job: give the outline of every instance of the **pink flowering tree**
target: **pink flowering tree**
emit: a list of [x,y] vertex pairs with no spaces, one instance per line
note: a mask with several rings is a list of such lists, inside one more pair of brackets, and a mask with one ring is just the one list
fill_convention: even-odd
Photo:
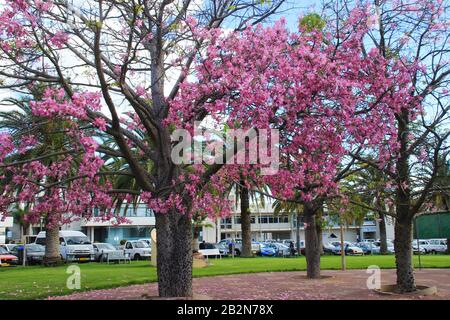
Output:
[[[316,216],[326,198],[339,196],[338,183],[354,166],[355,160],[345,160],[352,154],[375,149],[380,159],[389,159],[391,151],[397,148],[395,117],[405,103],[410,104],[409,112],[415,113],[418,106],[415,98],[410,96],[411,84],[411,71],[417,67],[399,59],[387,59],[374,49],[363,55],[359,49],[368,30],[368,16],[365,10],[357,9],[352,12],[337,33],[333,28],[322,30],[301,26],[298,33],[287,33],[283,20],[268,28],[260,26],[224,37],[221,33],[208,33],[210,45],[202,62],[197,68],[197,81],[182,83],[181,93],[174,101],[170,119],[179,126],[190,128],[191,122],[185,120],[194,118],[199,109],[206,113],[211,113],[218,123],[227,114],[226,125],[231,128],[254,127],[261,129],[275,128],[279,130],[280,168],[276,175],[258,176],[258,167],[254,165],[243,174],[242,166],[233,179],[239,184],[242,174],[256,181],[255,185],[266,183],[270,188],[272,197],[285,201],[295,201],[303,204],[306,223],[306,248],[308,277],[315,278],[320,277],[320,242]],[[205,93],[215,100],[199,105]],[[229,167],[227,173],[229,177],[234,177]]]
[[[46,232],[46,251],[43,262],[47,265],[60,263],[59,240],[59,226],[84,218],[91,219],[93,209],[97,210],[99,219],[111,219],[113,215],[112,207],[113,203],[110,193],[111,187],[102,177],[106,173],[102,169],[104,162],[96,153],[98,145],[95,140],[79,131],[79,122],[67,117],[60,119],[52,110],[60,109],[57,104],[66,104],[64,92],[48,88],[42,93],[40,88],[31,88],[32,98],[42,99],[42,101],[9,99],[15,109],[0,114],[0,128],[8,132],[2,134],[2,158],[0,166],[1,179],[0,192],[1,210],[3,217],[15,203],[26,209],[24,219],[27,224],[44,224]],[[98,98],[87,96],[86,101],[76,100],[80,105],[88,104],[92,106],[99,103]],[[117,222],[122,222],[123,217],[115,217]]]
[[[170,137],[177,119],[182,119],[183,108],[176,117],[178,98],[185,91],[182,86],[199,60],[208,39],[206,34],[219,34],[218,28],[224,24],[231,30],[240,30],[269,18],[279,7],[284,0],[266,2],[245,0],[234,1],[232,6],[228,0],[196,2],[192,1],[115,1],[91,0],[72,4],[66,1],[20,0],[7,0],[0,12],[0,53],[3,63],[0,68],[1,88],[22,92],[28,91],[31,84],[44,83],[52,87],[43,98],[33,103],[32,107],[37,115],[53,120],[80,121],[79,125],[69,128],[67,134],[82,157],[77,180],[64,169],[71,160],[69,154],[57,159],[62,169],[54,171],[49,167],[42,167],[42,161],[32,162],[39,165],[39,175],[48,184],[61,182],[61,187],[45,196],[40,193],[34,199],[30,190],[27,200],[37,201],[45,211],[66,212],[59,205],[68,205],[70,210],[81,213],[85,207],[93,205],[93,199],[101,198],[108,203],[107,183],[98,187],[99,155],[122,158],[138,186],[140,196],[155,211],[158,242],[158,270],[159,292],[160,296],[192,296],[192,231],[191,214],[200,211],[213,215],[228,212],[228,202],[222,199],[226,187],[217,172],[221,170],[222,164],[189,166],[177,165],[171,159],[173,144]],[[31,174],[30,165],[12,164],[8,156],[18,152],[9,134],[1,134],[1,156],[2,168],[13,166]],[[204,110],[203,106],[216,98],[205,91],[194,119],[201,121],[210,113],[218,113],[219,109]],[[106,148],[99,146],[87,128],[93,128],[112,138],[115,144]],[[11,184],[5,182],[1,199],[2,214],[7,214],[7,207],[12,198]],[[80,205],[76,195],[80,188],[85,188],[81,194],[87,202]],[[112,190],[117,194],[135,194],[136,190]],[[70,179],[71,188],[62,187],[62,182]]]
[[[362,47],[363,53],[376,49],[383,57],[402,60],[417,67],[410,72],[411,81],[410,100],[400,101],[401,109],[396,111],[392,130],[396,130],[396,147],[382,157],[370,150],[351,155],[356,159],[378,170],[386,183],[386,189],[394,194],[395,212],[383,212],[392,215],[395,219],[395,251],[397,270],[397,289],[401,292],[410,292],[416,289],[412,259],[412,243],[413,231],[412,226],[414,219],[420,212],[429,211],[428,200],[432,194],[438,173],[448,158],[448,129],[449,93],[448,89],[450,78],[449,41],[448,2],[440,0],[412,1],[377,1],[367,1],[368,6],[367,11],[371,18],[370,29]],[[327,6],[326,12],[336,26],[346,20],[350,10],[361,4],[346,0],[343,4]],[[421,108],[414,113],[411,103],[420,102]]]

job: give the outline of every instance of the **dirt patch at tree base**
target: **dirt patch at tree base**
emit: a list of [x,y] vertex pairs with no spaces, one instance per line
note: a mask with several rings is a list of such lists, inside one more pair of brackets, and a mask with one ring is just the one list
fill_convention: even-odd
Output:
[[387,295],[408,296],[427,296],[436,295],[437,293],[437,287],[435,286],[431,286],[431,287],[423,285],[418,285],[416,286],[417,290],[412,292],[402,293],[398,290],[398,286],[395,284],[390,284],[388,285],[382,285],[379,289],[375,289],[374,292],[375,292],[382,295]]
[[310,278],[306,276],[308,275],[295,275],[297,276],[293,276],[292,279],[297,280],[321,280],[333,278],[335,277],[331,275],[320,275],[320,277],[318,278]]

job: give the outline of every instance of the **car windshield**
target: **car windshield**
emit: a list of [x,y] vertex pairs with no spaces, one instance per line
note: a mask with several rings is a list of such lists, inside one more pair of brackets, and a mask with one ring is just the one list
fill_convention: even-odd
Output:
[[115,248],[112,244],[106,243],[102,243],[104,244],[97,244],[97,246],[99,249],[108,250],[115,250]]
[[72,236],[68,237],[65,237],[66,243],[66,244],[71,245],[87,244],[91,244],[90,243],[89,239],[85,236]]
[[32,244],[27,246],[26,245],[26,250],[29,252],[43,252],[45,251],[45,247],[40,245]]
[[135,242],[134,245],[137,248],[149,248],[149,245],[146,243],[142,241],[137,241],[139,242]]
[[6,254],[9,252],[5,251],[7,250],[2,247],[0,247],[0,254]]

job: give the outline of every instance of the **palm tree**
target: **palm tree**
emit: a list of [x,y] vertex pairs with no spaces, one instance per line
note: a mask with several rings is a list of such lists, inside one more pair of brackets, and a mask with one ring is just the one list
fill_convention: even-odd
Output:
[[[52,152],[68,150],[68,139],[64,132],[67,127],[67,123],[63,121],[52,121],[46,120],[34,115],[30,105],[32,99],[40,100],[45,89],[43,86],[36,86],[32,91],[32,95],[23,97],[19,99],[10,98],[3,101],[12,108],[12,110],[0,112],[0,129],[7,130],[11,135],[14,141],[19,142],[25,137],[32,136],[36,139],[37,143],[30,149],[21,154],[17,153],[8,158],[8,162],[11,163],[18,161],[29,161],[43,154],[51,154]],[[49,212],[41,214],[45,224],[46,238],[46,246],[44,260],[44,264],[49,265],[59,264],[61,260],[59,245],[59,226],[49,226],[49,222],[54,214],[61,214]],[[61,159],[65,155],[56,155],[47,157],[41,161],[44,165],[49,166],[53,163]],[[20,211],[21,220],[26,220],[27,211]],[[33,203],[24,203],[25,207],[32,208]],[[17,184],[15,192],[20,192],[22,187]],[[7,183],[12,177],[7,175]],[[46,182],[51,182],[49,177]]]

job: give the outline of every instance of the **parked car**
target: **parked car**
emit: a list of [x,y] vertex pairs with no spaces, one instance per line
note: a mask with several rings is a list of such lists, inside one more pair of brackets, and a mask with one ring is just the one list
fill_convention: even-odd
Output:
[[151,249],[149,245],[146,242],[137,240],[133,240],[131,241],[126,241],[124,248],[124,253],[129,255],[130,258],[136,260],[147,259],[151,258]]
[[1,247],[0,248],[0,267],[4,267],[18,264],[18,258],[15,256],[9,253],[5,248]]
[[412,244],[417,246],[419,243],[419,247],[424,249],[425,253],[426,254],[431,253],[432,248],[429,241],[428,240],[420,239],[413,239],[413,240]]
[[286,245],[278,242],[272,242],[267,244],[276,250],[276,256],[289,256],[290,254],[290,250],[289,246]]
[[[26,244],[25,246],[26,256],[26,260],[28,264],[41,264],[43,261],[45,253],[45,246],[44,246],[37,244]],[[20,255],[23,255],[24,245],[16,245],[13,249],[11,253],[17,257],[18,257],[19,261],[22,261],[23,257]]]
[[146,242],[151,248],[151,239],[149,238],[145,238],[137,240],[139,241],[143,241]]
[[380,247],[376,246],[373,242],[367,243],[369,242],[358,242],[360,243],[355,243],[354,246],[361,248],[364,254],[379,254],[380,252]]
[[[365,242],[354,243],[356,244],[354,245],[359,247],[363,250],[364,254],[380,254],[381,250],[380,246],[381,246],[380,242],[379,241],[367,242],[363,241]],[[394,246],[392,242],[388,240],[387,243],[387,253],[394,253]]]
[[228,250],[224,250],[223,246],[220,246],[216,244],[203,242],[205,243],[200,244],[198,252],[208,257],[217,257],[228,254]]
[[323,250],[325,254],[333,254],[335,252],[336,248],[334,245],[328,242],[327,243],[323,243]]
[[222,256],[227,256],[229,253],[228,246],[224,245],[226,244],[221,243],[217,243],[216,246],[219,250]]
[[[79,231],[63,230],[59,231],[60,253],[63,260],[70,261],[95,261],[95,255],[93,246],[86,235]],[[46,236],[45,230],[37,235],[35,243],[41,245],[45,246]]]
[[123,250],[119,250],[115,248],[112,244],[106,243],[94,243],[93,245],[95,256],[95,260],[100,262],[107,258],[107,254],[115,252],[120,252]]
[[433,254],[440,253],[446,253],[447,251],[447,239],[429,239],[429,247],[430,253],[435,253]]
[[[364,254],[362,249],[358,247],[347,241],[344,241],[344,246],[345,254],[348,255],[362,255]],[[332,243],[336,248],[336,250],[334,252],[335,255],[340,255],[341,253],[341,243],[339,242],[332,242]]]
[[17,244],[4,244],[0,245],[0,247],[4,248],[8,253],[11,253],[14,248],[15,247],[19,245]]
[[[236,238],[238,239],[231,239],[227,238],[220,241],[219,244],[225,245],[228,249],[229,254],[231,254],[230,250],[229,249],[229,244],[232,243],[233,243],[234,249],[234,254],[238,256],[241,254],[242,250],[242,239]],[[258,253],[260,249],[259,247],[259,243],[255,242],[252,241],[252,251],[255,255],[256,254]]]
[[421,246],[417,246],[417,241],[412,243],[412,248],[413,254],[419,254],[420,251],[420,254],[426,254],[426,249]]
[[260,251],[259,249],[258,255],[265,256],[275,256],[277,252],[275,248],[270,244],[263,243],[259,243]]

